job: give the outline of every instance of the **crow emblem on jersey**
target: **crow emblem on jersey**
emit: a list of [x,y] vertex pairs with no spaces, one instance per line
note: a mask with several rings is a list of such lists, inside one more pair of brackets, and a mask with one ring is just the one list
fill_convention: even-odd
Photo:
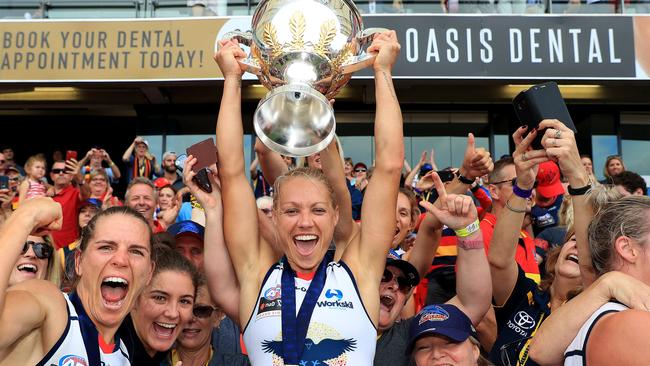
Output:
[[[329,365],[326,361],[336,359],[343,355],[347,352],[352,351],[356,348],[356,340],[352,339],[342,339],[338,340],[327,338],[322,339],[320,342],[316,343],[310,338],[305,338],[305,344],[304,351],[300,362],[300,366],[324,366]],[[282,355],[282,341],[264,341],[261,346],[266,353],[271,353],[279,357]]]

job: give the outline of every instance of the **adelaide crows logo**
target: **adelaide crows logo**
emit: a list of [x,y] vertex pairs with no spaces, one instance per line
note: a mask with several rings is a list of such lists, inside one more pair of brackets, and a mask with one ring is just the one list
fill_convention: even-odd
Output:
[[[309,328],[309,332],[305,341],[303,352],[299,366],[344,366],[348,365],[348,358],[346,353],[353,351],[357,348],[357,342],[354,338],[344,339],[338,339],[340,336],[337,331],[321,323],[312,323]],[[283,352],[281,340],[262,341],[262,350],[266,353],[273,354],[273,366],[284,365],[282,357]]]

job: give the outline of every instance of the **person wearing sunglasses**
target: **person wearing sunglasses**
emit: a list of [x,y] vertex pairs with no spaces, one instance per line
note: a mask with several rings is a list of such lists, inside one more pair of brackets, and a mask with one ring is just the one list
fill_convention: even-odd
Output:
[[57,265],[59,260],[52,243],[52,239],[48,236],[37,236],[29,235],[25,243],[9,279],[9,287],[21,282],[33,279],[39,279],[49,281],[59,286],[61,282],[61,267]]
[[224,314],[211,300],[207,285],[203,283],[198,289],[192,317],[179,334],[175,347],[171,351],[169,358],[163,362],[160,366],[175,366],[180,360],[184,366],[219,366],[223,365],[234,366],[247,366],[251,364],[246,356],[242,354],[239,342],[239,331],[235,324],[227,318],[224,318]]
[[67,161],[55,161],[50,172],[50,177],[53,182],[54,190],[53,200],[61,204],[64,218],[61,230],[53,231],[51,235],[57,248],[61,248],[67,246],[79,238],[80,234],[77,222],[77,217],[81,204],[90,197],[90,190],[88,185],[83,184],[83,178],[80,173],[80,165],[76,160],[72,159]]

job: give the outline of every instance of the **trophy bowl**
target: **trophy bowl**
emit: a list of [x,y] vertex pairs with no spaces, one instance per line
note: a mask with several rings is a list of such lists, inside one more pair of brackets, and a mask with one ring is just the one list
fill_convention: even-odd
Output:
[[360,13],[352,1],[346,0],[262,0],[257,7],[252,18],[251,31],[243,32],[238,30],[225,34],[223,39],[235,39],[251,48],[247,58],[239,61],[247,71],[257,75],[261,83],[270,90],[259,103],[254,115],[253,123],[257,135],[266,146],[281,154],[296,157],[308,156],[323,150],[333,139],[335,132],[335,117],[329,101],[349,81],[352,73],[373,63],[375,55],[364,51],[375,35],[386,30],[382,28],[364,29]]

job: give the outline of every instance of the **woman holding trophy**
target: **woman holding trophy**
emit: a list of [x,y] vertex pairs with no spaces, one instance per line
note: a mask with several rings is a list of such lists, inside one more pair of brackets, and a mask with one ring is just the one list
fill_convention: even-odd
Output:
[[[345,249],[339,262],[333,261],[329,248],[338,219],[338,211],[331,188],[322,172],[307,168],[296,169],[278,178],[275,183],[274,211],[273,220],[285,255],[278,263],[271,247],[260,235],[254,197],[245,175],[242,140],[243,134],[241,115],[241,83],[242,69],[238,61],[247,56],[235,40],[220,41],[220,48],[215,57],[225,79],[217,126],[216,142],[219,153],[219,171],[224,209],[224,235],[240,287],[240,323],[251,362],[255,365],[299,365],[335,360],[343,365],[371,365],[374,357],[379,309],[379,284],[385,267],[387,251],[394,235],[395,219],[394,215],[403,156],[402,117],[392,82],[391,71],[400,49],[395,33],[391,31],[376,35],[368,51],[377,53],[373,66],[376,80],[376,101],[375,140],[377,152],[375,170],[366,191],[366,203],[362,209],[363,227],[346,238],[336,238]],[[242,314],[252,314],[246,319]]]

